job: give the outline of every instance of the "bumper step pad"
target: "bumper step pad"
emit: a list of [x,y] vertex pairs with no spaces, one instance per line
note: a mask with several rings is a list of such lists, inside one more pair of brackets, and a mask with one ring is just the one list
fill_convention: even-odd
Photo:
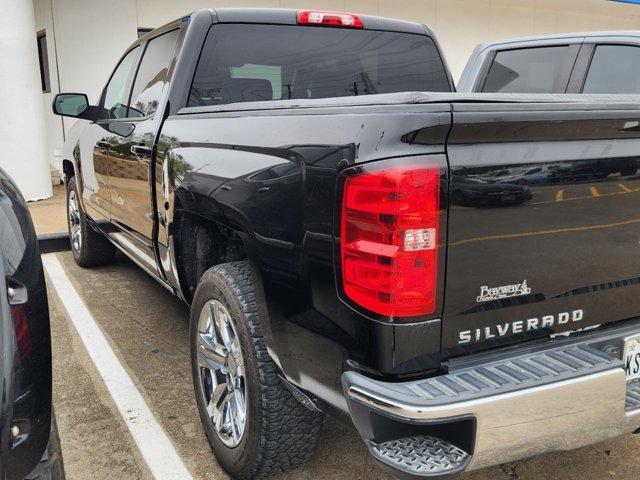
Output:
[[464,470],[470,459],[468,454],[454,445],[431,436],[415,436],[382,442],[378,444],[370,443],[370,450],[373,457],[383,464],[396,470],[400,470],[410,475],[427,478],[435,478]]
[[[640,327],[635,323],[607,330],[590,332],[538,345],[529,345],[452,360],[447,364],[448,374],[402,382],[386,382],[351,371],[343,372],[342,383],[353,421],[376,461],[397,473],[414,478],[444,478],[467,471],[513,461],[552,451],[563,451],[596,443],[617,436],[640,431],[640,380],[629,384],[621,356],[626,339],[640,333]],[[474,430],[463,423],[475,419]],[[447,424],[456,424],[459,430],[447,430]],[[448,432],[443,442],[442,432]]]
[[[622,366],[622,360],[606,354],[591,346],[584,344],[578,344],[546,349],[508,358],[490,361],[477,365],[457,367],[452,366],[449,374],[418,381],[402,383],[386,383],[378,382],[382,394],[395,402],[426,407],[433,407],[445,405],[455,402],[463,402],[529,388],[538,387],[585,375],[598,373],[613,368]],[[345,376],[350,389],[358,389],[360,384],[364,384],[367,388],[375,382],[364,380],[348,372]]]

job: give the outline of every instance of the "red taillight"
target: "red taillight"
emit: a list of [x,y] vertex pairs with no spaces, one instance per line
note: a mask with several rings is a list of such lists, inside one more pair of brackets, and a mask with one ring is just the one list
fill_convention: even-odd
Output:
[[316,25],[335,26],[351,28],[363,28],[363,23],[361,18],[357,15],[345,13],[341,13],[321,11],[297,11],[297,23],[301,25]]
[[436,165],[396,167],[378,171],[362,173],[348,177],[345,182],[341,216],[341,261],[343,288],[345,295],[359,305],[371,311],[385,316],[402,317],[433,314],[436,306],[439,213],[439,189],[440,167]]
[[32,348],[30,335],[28,321],[23,305],[16,305],[11,307],[11,311],[19,354],[20,361],[23,362],[29,357]]

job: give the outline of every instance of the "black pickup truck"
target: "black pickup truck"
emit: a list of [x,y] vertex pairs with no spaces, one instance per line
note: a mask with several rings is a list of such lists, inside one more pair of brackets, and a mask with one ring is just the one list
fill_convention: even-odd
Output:
[[[635,176],[640,154],[640,106],[634,97],[457,94],[435,38],[424,25],[365,16],[311,11],[222,9],[197,11],[135,41],[119,62],[95,107],[81,94],[58,94],[53,103],[55,113],[80,118],[69,136],[64,165],[73,256],[82,267],[110,262],[118,248],[167,288],[191,305],[191,357],[196,398],[204,428],[219,463],[237,479],[259,478],[299,466],[319,443],[324,412],[349,415],[376,461],[396,473],[421,478],[442,477],[550,451],[571,449],[638,430],[640,424],[640,178]],[[628,170],[611,172],[608,162],[629,164]]]

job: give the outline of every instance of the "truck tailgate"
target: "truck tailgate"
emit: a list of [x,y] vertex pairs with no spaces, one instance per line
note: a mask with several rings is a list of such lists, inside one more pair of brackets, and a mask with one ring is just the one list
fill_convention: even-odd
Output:
[[497,105],[491,106],[455,105],[448,150],[451,173],[448,261],[442,336],[445,355],[449,356],[557,333],[577,330],[640,316],[640,177],[638,173],[640,149],[639,106],[565,106],[557,105]]

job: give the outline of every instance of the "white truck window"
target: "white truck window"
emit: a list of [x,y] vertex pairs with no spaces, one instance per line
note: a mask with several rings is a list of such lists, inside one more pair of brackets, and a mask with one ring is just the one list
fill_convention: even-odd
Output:
[[583,93],[596,94],[633,94],[640,93],[640,47],[625,45],[601,45],[596,48],[585,82]]
[[482,91],[493,93],[501,92],[506,93],[565,93],[568,77],[563,66],[566,61],[569,45],[561,46],[528,48],[498,51],[489,69]]

